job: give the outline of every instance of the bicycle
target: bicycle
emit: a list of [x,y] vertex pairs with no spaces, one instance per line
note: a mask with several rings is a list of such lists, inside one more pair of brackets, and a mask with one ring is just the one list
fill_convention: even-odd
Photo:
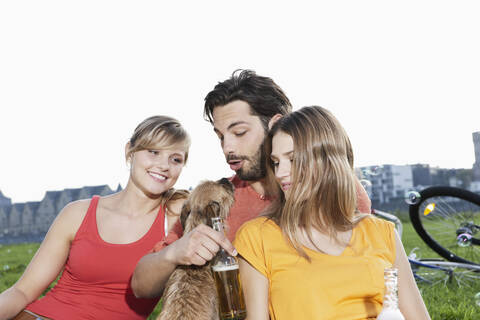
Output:
[[[461,287],[472,287],[480,283],[480,265],[450,261],[446,261],[439,259],[421,259],[416,256],[415,249],[409,254],[408,258],[414,276],[417,282],[422,282],[427,284],[434,285],[441,283],[446,284],[455,284]],[[397,232],[401,239],[403,231],[403,225],[399,218],[392,214],[378,210],[372,208],[372,213],[377,216],[392,222],[395,224]]]
[[461,188],[442,186],[436,186],[424,189],[418,193],[418,199],[409,206],[409,214],[414,228],[425,243],[433,250],[441,256],[449,261],[462,263],[480,265],[480,239],[476,237],[480,229],[480,195]]

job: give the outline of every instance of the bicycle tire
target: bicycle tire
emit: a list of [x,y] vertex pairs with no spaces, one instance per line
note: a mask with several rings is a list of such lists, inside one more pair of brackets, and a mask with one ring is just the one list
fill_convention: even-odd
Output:
[[[409,213],[412,224],[417,233],[429,247],[448,261],[480,265],[480,240],[475,237],[480,236],[480,231],[472,240],[474,244],[467,247],[460,247],[457,243],[457,232],[462,225],[466,223],[471,223],[480,224],[480,195],[461,188],[442,186],[437,186],[424,189],[419,193],[420,197],[418,202],[409,206]],[[427,213],[427,207],[433,203],[434,205],[432,210]]]
[[414,260],[410,261],[415,278],[420,283],[424,282],[430,285],[445,284],[456,285],[459,287],[466,287],[478,289],[480,286],[480,266],[478,265],[462,263],[431,259],[423,259],[419,261]]

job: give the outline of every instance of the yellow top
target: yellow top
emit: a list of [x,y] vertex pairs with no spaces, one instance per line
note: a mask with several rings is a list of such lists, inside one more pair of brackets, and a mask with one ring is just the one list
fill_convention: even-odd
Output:
[[349,244],[339,256],[332,256],[303,247],[311,259],[311,263],[300,256],[287,241],[278,225],[262,216],[244,224],[237,233],[234,244],[240,255],[269,280],[269,311],[272,320],[333,319],[338,320],[375,319],[382,309],[384,283],[383,270],[393,265],[395,258],[395,248],[394,227],[393,223],[373,217],[365,217],[353,230]]

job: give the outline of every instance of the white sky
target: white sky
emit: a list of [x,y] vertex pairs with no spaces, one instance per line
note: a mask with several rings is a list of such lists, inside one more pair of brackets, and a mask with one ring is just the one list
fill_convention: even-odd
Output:
[[113,189],[119,183],[125,186],[129,172],[124,160],[124,146],[137,123],[154,114],[177,116],[191,134],[193,142],[190,160],[176,187],[195,186],[200,179],[231,175],[211,127],[202,117],[204,97],[218,81],[224,81],[236,68],[249,68],[274,79],[287,93],[296,109],[305,105],[321,105],[332,111],[346,128],[354,146],[357,166],[389,163],[394,164],[428,163],[434,166],[470,169],[474,161],[472,132],[480,130],[480,3],[476,1],[331,1],[327,2],[236,1],[4,1],[0,2],[0,135],[1,139],[0,190],[15,202],[42,200],[45,191],[108,183]]

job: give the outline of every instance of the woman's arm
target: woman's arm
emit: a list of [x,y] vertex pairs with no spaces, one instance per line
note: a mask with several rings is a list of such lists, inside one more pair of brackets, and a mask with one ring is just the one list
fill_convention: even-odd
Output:
[[397,233],[395,231],[395,237],[396,257],[394,265],[398,270],[398,285],[399,307],[406,320],[417,320],[430,319],[428,312],[417,286],[407,257],[402,243]]
[[56,218],[52,224],[45,238],[20,279],[10,288],[0,294],[0,320],[8,319],[13,317],[21,311],[30,303],[40,296],[41,294],[56,277],[60,272],[64,265],[68,256],[71,241],[76,231],[79,227],[84,216],[80,210],[87,210],[89,203],[76,202],[66,206]]
[[240,275],[247,311],[247,320],[269,320],[268,297],[269,286],[268,279],[245,260],[239,256]]

